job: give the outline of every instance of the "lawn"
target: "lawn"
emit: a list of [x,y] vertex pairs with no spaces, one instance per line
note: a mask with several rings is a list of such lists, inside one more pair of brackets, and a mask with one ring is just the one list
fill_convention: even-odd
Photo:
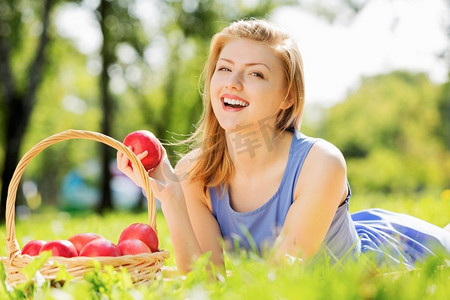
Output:
[[[39,299],[229,299],[450,299],[450,260],[440,257],[431,259],[419,265],[412,271],[399,267],[380,268],[374,265],[370,257],[363,257],[357,262],[348,262],[334,265],[291,262],[281,265],[267,264],[264,259],[253,254],[232,254],[226,253],[227,276],[212,276],[205,271],[207,256],[200,259],[192,272],[183,277],[172,270],[174,266],[173,254],[164,264],[168,267],[156,280],[140,285],[132,285],[126,273],[99,270],[92,272],[82,281],[68,280],[64,287],[47,282],[18,287],[10,292],[5,291],[4,285],[0,285],[0,299],[30,298]],[[96,232],[116,242],[122,229],[133,222],[147,222],[147,213],[114,212],[101,216],[93,214],[71,214],[50,209],[17,219],[15,224],[17,239],[21,248],[29,239],[64,239],[75,233],[84,232]],[[441,226],[450,222],[450,200],[444,192],[442,195],[429,195],[417,197],[373,195],[352,199],[351,210],[355,211],[369,207],[378,207],[411,214]],[[160,248],[173,252],[164,217],[159,214],[157,220]],[[5,229],[3,225],[0,229],[0,240],[5,241]],[[0,256],[6,256],[6,249],[2,241],[0,251]]]

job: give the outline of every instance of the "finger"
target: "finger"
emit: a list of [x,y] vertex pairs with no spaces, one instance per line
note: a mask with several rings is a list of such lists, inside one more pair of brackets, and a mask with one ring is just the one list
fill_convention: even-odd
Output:
[[[131,161],[127,155],[123,154],[123,163],[125,167],[128,166],[129,162],[131,162]],[[131,152],[133,152],[133,148],[131,145],[127,147]]]
[[137,156],[139,159],[140,160],[141,160],[148,155],[148,151],[146,149],[145,151],[137,155]]
[[117,151],[117,156],[116,161],[118,169],[121,170],[123,169],[123,159],[124,155],[123,152],[119,151]]
[[122,170],[126,170],[128,167],[129,161],[128,157],[124,154],[122,152],[120,162],[120,166]]
[[121,152],[122,151],[117,151],[116,156],[116,160],[118,166],[120,162],[123,155]]
[[134,168],[131,168],[130,172],[133,176],[135,178],[135,182],[138,186],[143,187],[144,187],[144,181],[141,176],[138,167]]
[[[140,160],[147,155],[147,151],[142,152],[144,153],[138,154],[134,153],[133,149],[134,148],[130,145],[129,147],[128,145],[128,149],[135,154],[138,159],[139,160]],[[133,165],[134,165],[134,164],[131,159],[130,160],[127,156],[126,159],[127,157],[126,162],[127,166],[129,162]]]

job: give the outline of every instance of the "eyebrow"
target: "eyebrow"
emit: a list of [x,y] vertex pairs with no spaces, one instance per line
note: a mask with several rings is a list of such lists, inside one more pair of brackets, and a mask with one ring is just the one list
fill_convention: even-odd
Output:
[[[256,63],[247,63],[243,65],[248,66],[260,65],[265,66],[270,72],[270,69],[268,65],[264,63],[254,62]],[[230,59],[224,58],[220,58],[217,60],[222,60],[232,64],[235,64],[233,63],[235,62]]]

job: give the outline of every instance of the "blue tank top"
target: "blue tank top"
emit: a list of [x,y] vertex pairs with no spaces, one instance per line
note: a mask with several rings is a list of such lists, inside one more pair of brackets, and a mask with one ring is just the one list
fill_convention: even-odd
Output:
[[[212,212],[218,223],[224,240],[231,250],[236,247],[260,251],[272,245],[279,234],[289,209],[294,200],[294,190],[304,162],[311,148],[318,139],[308,137],[298,132],[294,132],[289,152],[288,162],[280,184],[274,195],[262,206],[250,212],[237,212],[231,207],[228,189],[226,185],[209,188]],[[321,248],[332,253],[331,257],[339,259],[350,253],[360,253],[360,242],[348,209],[348,202],[351,194],[349,188],[349,193],[344,203],[339,206]]]

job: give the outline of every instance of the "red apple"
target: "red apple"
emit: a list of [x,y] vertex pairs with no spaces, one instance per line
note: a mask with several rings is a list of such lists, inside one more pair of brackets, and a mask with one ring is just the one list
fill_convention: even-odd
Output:
[[40,252],[47,251],[51,251],[53,256],[57,256],[68,257],[68,258],[73,257],[78,255],[77,251],[75,247],[72,243],[72,242],[65,240],[55,240],[47,243],[41,247]]
[[102,236],[94,233],[79,233],[81,234],[76,234],[70,237],[68,240],[72,242],[74,245],[77,251],[77,253],[80,253],[82,248],[89,242],[95,239],[103,238]]
[[122,232],[119,238],[119,245],[123,240],[134,239],[138,239],[142,241],[149,247],[152,252],[158,251],[158,244],[159,244],[157,235],[153,228],[147,224],[141,223],[134,223],[125,228]]
[[[145,151],[149,151],[148,152],[147,156],[142,159],[141,161],[145,169],[148,171],[154,168],[158,165],[161,160],[163,152],[162,145],[152,132],[145,130],[139,130],[128,134],[125,138],[123,142],[124,146],[132,146],[132,149],[135,154],[139,154]],[[131,162],[129,164],[131,167]]]
[[122,255],[118,247],[112,242],[104,238],[99,238],[101,239],[95,239],[87,243],[81,250],[79,256],[97,257],[98,256],[118,256]]
[[138,239],[126,239],[128,240],[124,240],[118,244],[118,247],[123,255],[134,255],[142,253],[151,253],[151,251],[149,247],[142,241]]
[[43,240],[32,240],[27,243],[24,246],[22,250],[22,255],[26,254],[32,256],[36,256],[39,254],[40,250],[47,242]]

